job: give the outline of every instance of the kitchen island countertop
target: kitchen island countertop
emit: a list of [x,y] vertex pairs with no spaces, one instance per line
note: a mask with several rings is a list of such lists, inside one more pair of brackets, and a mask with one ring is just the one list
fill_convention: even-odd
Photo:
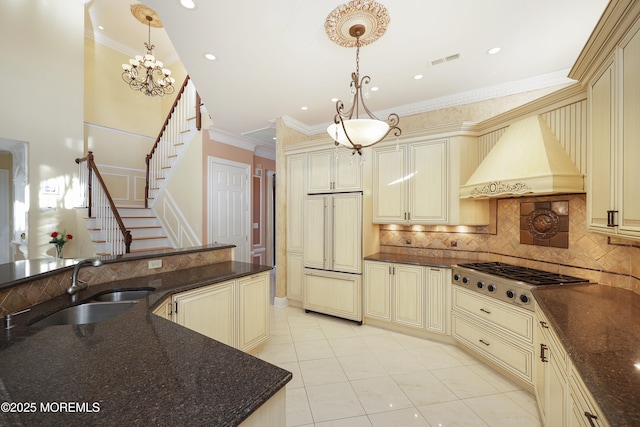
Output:
[[603,412],[604,416],[612,426],[640,426],[640,371],[638,367],[640,362],[640,295],[625,289],[594,284],[583,286],[546,286],[533,290],[534,298],[546,316],[584,382]]
[[16,327],[0,332],[0,402],[11,402],[15,411],[0,411],[0,425],[207,425],[226,426],[237,425],[280,390],[293,377],[289,372],[153,314],[152,310],[171,294],[215,283],[268,271],[269,267],[237,262],[224,262],[210,265],[93,286],[79,294],[82,301],[107,290],[150,287],[156,290],[121,315],[99,323],[80,325],[66,325],[35,328],[27,325],[70,304],[69,297],[64,295],[35,306],[27,313],[15,317]]

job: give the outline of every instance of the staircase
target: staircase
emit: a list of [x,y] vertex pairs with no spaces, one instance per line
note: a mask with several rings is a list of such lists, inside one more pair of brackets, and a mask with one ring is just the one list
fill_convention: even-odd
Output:
[[187,147],[200,128],[200,119],[199,112],[200,100],[189,78],[187,77],[152,149],[145,160],[147,166],[145,196],[145,207],[116,207],[94,162],[92,152],[85,158],[75,160],[80,165],[80,185],[85,195],[84,207],[88,208],[87,227],[97,255],[104,256],[171,249],[175,246],[165,232],[161,221],[157,218],[152,209],[157,197],[161,194]]
[[[130,231],[132,238],[130,249],[130,253],[153,251],[169,249],[173,248],[172,244],[159,221],[150,208],[125,208],[119,207],[118,211],[126,229]],[[93,244],[96,250],[96,255],[104,256],[113,255],[111,246],[105,237],[102,229],[96,226],[96,217],[86,218],[87,228],[90,233]]]

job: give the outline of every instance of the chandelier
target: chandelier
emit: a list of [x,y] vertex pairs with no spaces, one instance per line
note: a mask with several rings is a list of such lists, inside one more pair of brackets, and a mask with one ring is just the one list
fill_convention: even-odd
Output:
[[[399,116],[394,113],[390,114],[386,120],[380,120],[365,106],[363,86],[369,84],[371,79],[368,75],[360,78],[359,61],[359,52],[361,45],[372,43],[383,35],[389,22],[389,17],[385,7],[371,0],[353,0],[347,4],[338,7],[328,16],[325,25],[325,29],[330,39],[340,45],[346,47],[356,47],[356,70],[351,75],[350,92],[352,99],[350,108],[346,109],[344,104],[340,99],[336,103],[336,112],[333,122],[327,129],[328,134],[332,137],[336,146],[342,145],[361,155],[361,150],[379,143],[391,133],[397,137],[401,135],[401,129],[397,126],[399,122]],[[359,118],[361,107],[363,111],[363,118]],[[367,33],[367,27],[373,29]]]
[[[148,96],[160,96],[173,93],[175,79],[171,77],[171,71],[163,67],[163,63],[155,58],[152,52],[155,47],[151,42],[150,37],[150,29],[153,23],[156,28],[163,27],[154,11],[142,5],[137,4],[131,6],[132,14],[142,23],[146,22],[148,26],[148,42],[145,42],[146,51],[146,55],[137,55],[126,64],[122,64],[123,71],[122,76],[123,80],[128,84],[131,89],[141,92]],[[154,15],[157,17],[154,22]]]

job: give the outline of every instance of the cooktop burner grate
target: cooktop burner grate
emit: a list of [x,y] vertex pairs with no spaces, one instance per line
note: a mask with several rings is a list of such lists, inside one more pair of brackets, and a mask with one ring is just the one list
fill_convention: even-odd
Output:
[[459,267],[462,267],[508,279],[523,282],[534,286],[551,285],[566,284],[585,283],[589,281],[582,278],[553,273],[535,269],[497,262],[485,262],[481,263],[471,263],[459,264]]

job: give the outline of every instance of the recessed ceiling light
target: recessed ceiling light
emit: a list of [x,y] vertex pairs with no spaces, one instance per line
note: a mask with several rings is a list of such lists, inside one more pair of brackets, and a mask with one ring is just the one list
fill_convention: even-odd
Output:
[[375,86],[373,87],[372,87],[369,89],[373,92],[375,92],[379,90],[379,87]]
[[305,111],[308,110],[308,107],[304,106],[300,108],[302,109],[301,110]]
[[180,0],[181,5],[186,8],[188,9],[192,9],[195,8],[195,2],[192,0]]
[[493,55],[498,53],[502,50],[501,49],[500,47],[495,47],[486,51],[486,54],[491,55]]
[[100,30],[104,30],[104,27],[102,25],[98,25],[98,29]]
[[213,61],[216,60],[216,56],[214,54],[210,53],[205,53],[204,56],[207,60]]
[[418,74],[414,76],[413,79],[415,80],[419,80],[423,78],[424,76],[422,74]]
[[334,98],[336,97],[332,98],[331,97],[331,102],[334,103],[335,103],[340,99],[338,98]]

